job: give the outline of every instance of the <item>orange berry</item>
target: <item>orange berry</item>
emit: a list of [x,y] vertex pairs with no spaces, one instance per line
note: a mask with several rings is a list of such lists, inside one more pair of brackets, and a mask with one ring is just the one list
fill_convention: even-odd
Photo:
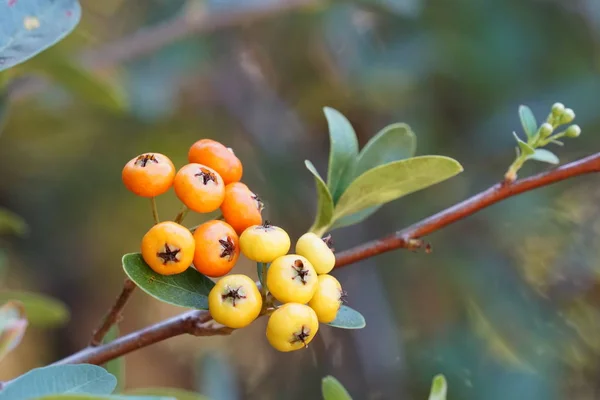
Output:
[[183,272],[191,265],[194,256],[195,244],[192,233],[186,228],[174,222],[166,221],[153,226],[144,236],[142,240],[141,247],[142,255],[146,263],[156,272],[163,275],[171,275]]
[[241,161],[235,155],[232,150],[226,147],[222,144],[216,141],[209,139],[202,139],[191,145],[188,155],[189,162],[202,164],[212,168],[220,174],[223,180],[226,185],[230,183],[240,181],[243,173],[243,169]]
[[213,169],[201,164],[192,163],[186,165],[179,170],[175,176],[174,183],[174,188],[177,196],[189,209],[201,213],[208,213],[214,211],[219,208],[224,198],[224,184],[220,175]]
[[195,268],[201,273],[210,277],[220,277],[229,273],[236,263],[240,252],[238,236],[232,227],[224,221],[218,220],[213,220],[202,224],[194,231],[195,249],[193,264]]
[[232,226],[239,236],[246,228],[255,225],[262,225],[262,219],[261,212],[264,206],[258,196],[251,191],[246,185],[240,182],[236,182],[227,185],[225,188],[225,194],[223,202],[221,205],[221,211],[226,222]]
[[168,157],[159,153],[145,153],[130,160],[124,167],[122,171],[122,180],[127,189],[139,196],[151,198],[163,194],[172,186],[175,173],[175,167]]

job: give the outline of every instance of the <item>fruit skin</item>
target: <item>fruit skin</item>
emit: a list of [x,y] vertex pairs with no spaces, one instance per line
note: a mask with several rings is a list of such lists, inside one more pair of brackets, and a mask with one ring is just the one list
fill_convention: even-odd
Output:
[[293,254],[280,257],[273,261],[268,270],[266,282],[269,290],[274,297],[279,301],[283,303],[296,303],[305,304],[309,302],[317,289],[318,283],[318,277],[312,265],[306,258]]
[[[208,298],[210,314],[216,322],[231,328],[242,328],[248,325],[258,317],[262,308],[262,299],[259,291],[255,283],[247,275],[235,274],[229,275],[219,280],[210,292]],[[232,296],[236,290],[239,297],[234,299]],[[229,295],[229,297],[223,297]]]
[[276,350],[283,352],[288,352],[305,348],[312,340],[318,331],[319,327],[317,316],[315,312],[309,307],[305,305],[294,303],[287,303],[279,308],[270,316],[267,324],[266,335],[269,342]]
[[262,218],[261,213],[263,205],[259,198],[244,184],[240,182],[236,182],[226,185],[224,199],[220,208],[225,221],[231,225],[240,236],[250,226],[262,224]]
[[194,267],[201,273],[210,277],[220,277],[229,273],[236,263],[239,257],[240,252],[238,236],[231,226],[225,222],[220,220],[213,220],[202,224],[196,229],[193,235],[195,242],[195,250],[193,262]]
[[317,289],[313,297],[308,304],[315,312],[320,323],[330,323],[335,319],[342,304],[342,297],[343,293],[341,285],[337,279],[330,275],[325,274],[318,276],[318,282]]
[[130,160],[124,167],[122,171],[122,180],[127,189],[139,196],[148,198],[160,195],[168,191],[173,183],[175,172],[175,168],[171,160],[165,155],[158,153],[144,153]]
[[177,197],[190,209],[199,213],[208,213],[214,211],[220,207],[224,197],[224,184],[220,175],[214,170],[204,165],[194,163],[186,165],[179,170],[175,176],[174,181],[174,187]]
[[166,221],[153,226],[144,236],[141,243],[141,248],[142,256],[147,264],[157,273],[164,275],[171,275],[183,272],[191,265],[194,256],[195,244],[194,239],[190,231],[186,228],[174,222]]
[[295,249],[296,253],[303,256],[309,260],[318,274],[328,274],[334,267],[336,262],[334,253],[322,239],[316,234],[309,232],[301,236],[297,241]]
[[289,236],[282,228],[264,223],[266,224],[252,226],[246,229],[240,236],[240,247],[243,254],[251,260],[258,262],[268,263],[285,254],[289,251],[291,244]]
[[213,169],[219,173],[226,185],[230,183],[240,181],[243,173],[243,167],[241,162],[232,151],[219,142],[209,139],[201,139],[192,145],[188,153],[188,159],[190,163],[197,163],[205,165]]

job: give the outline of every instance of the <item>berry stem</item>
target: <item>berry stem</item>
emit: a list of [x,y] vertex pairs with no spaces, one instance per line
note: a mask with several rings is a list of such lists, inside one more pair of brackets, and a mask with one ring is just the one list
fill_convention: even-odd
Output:
[[180,211],[177,215],[174,220],[175,223],[181,223],[187,215],[189,211],[189,209],[187,206],[183,205],[182,209]]
[[160,223],[156,201],[155,197],[151,197],[150,199],[152,212],[154,221],[155,225],[156,224]]

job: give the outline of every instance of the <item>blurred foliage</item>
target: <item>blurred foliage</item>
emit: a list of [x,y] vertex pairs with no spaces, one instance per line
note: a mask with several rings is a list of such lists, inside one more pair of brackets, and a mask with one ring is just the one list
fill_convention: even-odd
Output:
[[[282,2],[252,0],[244,10],[229,1],[192,2],[155,0],[140,2],[82,0],[83,20],[72,35],[40,56],[57,59],[65,56],[105,88],[75,90],[67,75],[41,87],[29,76],[35,58],[0,74],[2,80],[11,79],[0,97],[10,94],[10,111],[0,138],[0,206],[26,219],[30,231],[27,237],[1,237],[6,268],[5,286],[41,292],[60,298],[73,312],[69,327],[39,335],[29,329],[21,345],[4,359],[0,378],[5,380],[85,346],[92,330],[122,286],[121,254],[139,251],[139,240],[153,222],[146,203],[129,195],[119,182],[121,168],[133,155],[152,150],[168,154],[179,167],[186,162],[186,147],[202,136],[217,139],[233,147],[245,166],[244,181],[267,202],[266,217],[297,237],[309,228],[316,202],[313,179],[302,163],[309,158],[318,171],[326,171],[329,147],[322,107],[328,105],[344,113],[356,131],[360,148],[383,126],[403,120],[417,133],[420,154],[439,154],[457,159],[466,171],[449,181],[391,203],[359,225],[333,232],[338,251],[402,228],[501,180],[514,155],[512,132],[519,129],[518,105],[527,103],[535,116],[544,115],[557,100],[575,109],[584,135],[559,152],[564,163],[599,149],[597,98],[599,92],[600,10],[595,0],[508,0],[504,1],[382,0],[331,1],[295,7],[276,7]],[[596,332],[600,324],[598,288],[598,225],[596,176],[585,176],[507,200],[429,237],[433,254],[396,251],[334,272],[348,292],[350,304],[365,314],[370,323],[359,332],[325,328],[306,351],[289,356],[275,353],[263,344],[264,324],[260,321],[228,338],[182,337],[129,355],[126,389],[165,386],[198,390],[192,366],[206,352],[219,350],[235,374],[238,398],[289,399],[320,398],[322,376],[335,375],[356,399],[427,398],[433,374],[444,373],[453,399],[587,399],[597,397],[600,356]],[[177,30],[191,29],[180,18],[193,10],[200,13],[219,12],[202,21],[208,27],[154,50],[126,49],[123,62],[115,62],[111,43],[125,43],[134,35],[173,23]],[[139,293],[126,308],[121,330],[126,333],[180,311]],[[158,199],[161,217],[175,216],[179,207],[172,192]],[[518,172],[521,177],[553,167],[547,163],[528,163]],[[241,262],[238,271],[251,274],[256,266]],[[118,110],[105,101],[114,95],[121,106]],[[250,17],[253,6],[260,7],[262,17]],[[0,100],[0,115],[7,109],[6,100]]]

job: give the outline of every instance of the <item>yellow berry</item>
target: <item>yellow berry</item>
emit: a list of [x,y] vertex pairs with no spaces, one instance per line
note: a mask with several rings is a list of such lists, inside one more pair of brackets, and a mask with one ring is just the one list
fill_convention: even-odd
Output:
[[313,296],[318,286],[317,274],[312,265],[306,258],[295,254],[280,257],[273,261],[268,270],[266,282],[269,290],[274,297],[279,301],[283,303],[298,303],[305,304],[309,302]]
[[315,312],[320,323],[330,323],[335,319],[342,303],[342,297],[343,293],[341,285],[335,277],[326,274],[318,276],[318,287],[313,297],[308,304]]
[[241,251],[245,256],[251,260],[259,262],[268,263],[285,254],[289,251],[291,244],[289,236],[282,228],[271,225],[267,222],[261,225],[255,225],[247,228],[241,235],[239,241]]
[[283,305],[270,316],[267,325],[266,335],[269,342],[276,350],[283,352],[287,352],[296,350],[307,347],[316,334],[319,328],[318,319],[313,309],[305,305],[294,303],[289,303]]
[[210,292],[208,298],[210,314],[216,322],[231,328],[242,328],[248,325],[258,317],[262,308],[262,299],[259,291],[254,281],[245,275],[237,274],[239,275],[229,275],[219,280]]
[[295,249],[296,253],[304,257],[310,261],[318,274],[327,274],[334,268],[335,262],[335,256],[333,252],[321,238],[315,234],[310,232],[301,236],[297,242]]

